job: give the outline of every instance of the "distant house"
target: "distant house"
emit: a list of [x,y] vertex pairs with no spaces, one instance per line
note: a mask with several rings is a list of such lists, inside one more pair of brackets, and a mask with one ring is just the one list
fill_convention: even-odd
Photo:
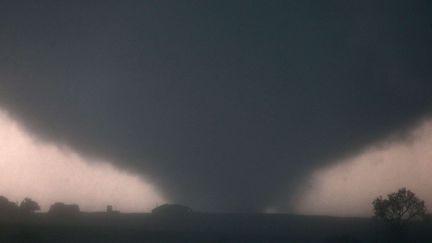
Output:
[[192,213],[192,209],[186,206],[177,204],[164,204],[162,205],[157,207],[152,210],[152,214],[159,215],[171,215],[175,216],[182,215],[186,215]]
[[66,204],[59,202],[57,202],[50,206],[48,213],[52,215],[56,215],[67,216],[76,215],[80,213],[80,209],[78,205],[76,204]]

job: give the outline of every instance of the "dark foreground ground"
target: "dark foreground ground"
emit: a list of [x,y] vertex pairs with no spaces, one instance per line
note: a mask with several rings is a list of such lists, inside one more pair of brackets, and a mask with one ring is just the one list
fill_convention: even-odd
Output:
[[382,225],[376,223],[369,219],[286,215],[282,214],[212,214],[194,213],[183,216],[175,216],[143,214],[113,214],[109,215],[104,213],[80,213],[82,214],[65,217],[55,217],[44,214],[39,214],[16,219],[2,217],[0,225],[0,242],[108,242],[159,242],[163,243],[178,242],[184,243],[191,242],[213,242],[217,243],[234,242],[260,243],[275,242],[432,242],[432,223],[415,223],[403,233],[391,233]]

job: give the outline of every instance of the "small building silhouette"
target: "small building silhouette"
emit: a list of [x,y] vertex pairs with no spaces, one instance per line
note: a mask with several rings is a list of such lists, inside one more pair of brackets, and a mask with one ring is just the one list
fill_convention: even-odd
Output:
[[76,204],[67,204],[59,202],[57,202],[52,205],[51,205],[49,210],[48,213],[52,215],[67,216],[71,216],[76,215],[80,213],[80,209],[78,205]]
[[121,211],[115,210],[113,210],[113,206],[111,205],[107,205],[106,212],[106,213],[111,215],[114,214],[119,214],[120,212]]

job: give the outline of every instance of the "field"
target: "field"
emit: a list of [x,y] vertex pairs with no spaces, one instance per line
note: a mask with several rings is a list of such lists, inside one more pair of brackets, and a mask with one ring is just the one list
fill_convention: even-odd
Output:
[[220,243],[229,242],[344,242],[432,242],[432,224],[428,223],[414,224],[403,233],[393,234],[384,226],[366,218],[345,218],[314,216],[303,216],[283,214],[224,214],[192,213],[188,215],[178,216],[143,214],[117,214],[95,213],[82,213],[65,217],[56,217],[42,213],[23,218],[9,219],[3,219],[0,228],[0,242],[168,242],[216,242]]

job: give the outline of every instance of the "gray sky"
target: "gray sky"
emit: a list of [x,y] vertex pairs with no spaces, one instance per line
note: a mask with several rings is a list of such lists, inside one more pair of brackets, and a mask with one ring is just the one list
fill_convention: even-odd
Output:
[[0,10],[0,106],[32,133],[49,142],[69,147],[84,157],[110,161],[115,167],[138,173],[153,184],[164,198],[204,210],[239,211],[260,211],[271,205],[287,211],[292,206],[287,198],[301,186],[312,172],[359,151],[390,134],[403,132],[431,111],[432,7],[430,1],[244,1],[179,1],[169,3],[158,1],[54,1],[32,2],[4,1]]

